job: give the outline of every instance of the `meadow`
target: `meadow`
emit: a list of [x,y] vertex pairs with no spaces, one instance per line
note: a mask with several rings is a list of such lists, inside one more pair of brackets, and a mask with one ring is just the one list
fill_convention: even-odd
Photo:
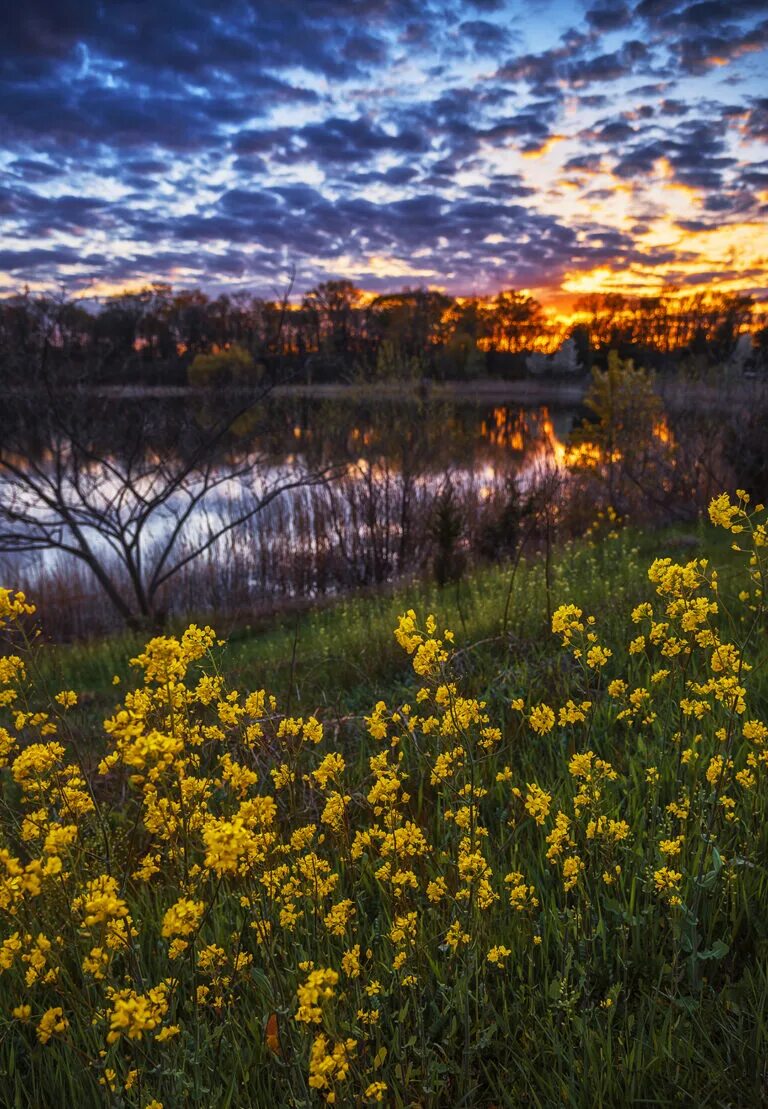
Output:
[[388,594],[354,597],[223,644],[211,628],[194,626],[141,643],[131,636],[64,649],[38,642],[32,600],[5,589],[1,594],[3,628],[0,835],[0,1072],[3,1104],[137,1107],[362,1105],[427,1106],[757,1105],[766,1100],[768,889],[766,870],[766,516],[764,508],[722,494],[696,532],[633,533],[602,513],[588,539],[564,545],[549,565],[538,559],[478,571],[456,587],[404,586]]

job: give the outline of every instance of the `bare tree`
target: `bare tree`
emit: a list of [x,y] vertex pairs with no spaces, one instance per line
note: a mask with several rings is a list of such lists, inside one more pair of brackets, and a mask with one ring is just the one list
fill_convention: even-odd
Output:
[[[41,386],[9,395],[0,414],[0,552],[31,555],[54,551],[73,558],[86,566],[116,613],[131,627],[161,624],[172,601],[174,577],[230,533],[243,526],[288,489],[327,482],[332,469],[293,458],[290,465],[281,460],[279,444],[270,447],[268,414],[264,403],[274,384],[251,363],[251,379],[234,390],[201,389],[165,405],[138,393],[118,400],[85,386],[57,385],[46,378]],[[249,363],[239,355],[232,359],[240,374]]]

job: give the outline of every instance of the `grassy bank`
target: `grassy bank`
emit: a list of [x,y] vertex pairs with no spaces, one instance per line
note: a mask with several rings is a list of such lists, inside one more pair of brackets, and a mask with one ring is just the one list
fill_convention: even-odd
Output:
[[[632,607],[647,589],[647,564],[655,557],[668,555],[675,558],[716,557],[726,567],[737,567],[726,540],[703,521],[697,528],[610,532],[554,548],[548,565],[545,550],[531,552],[514,562],[476,569],[459,582],[440,589],[433,581],[416,581],[330,600],[317,607],[265,617],[257,624],[228,627],[206,613],[197,623],[210,623],[226,641],[220,664],[234,683],[267,685],[282,701],[309,708],[367,708],[383,687],[406,680],[409,668],[391,632],[400,614],[411,608],[435,613],[440,623],[454,628],[461,643],[470,649],[463,664],[477,672],[491,659],[524,668],[557,654],[549,629],[552,610],[569,599],[604,616],[614,637],[619,634],[627,607]],[[129,633],[92,642],[48,647],[46,668],[54,685],[82,689],[98,711],[109,709],[115,698],[114,675],[124,678],[132,672],[126,661],[140,651],[146,637]]]
[[[33,657],[4,663],[7,698],[0,810],[0,1082],[7,1104],[24,1109],[51,1104],[140,1109],[387,1104],[399,1109],[502,1106],[759,1105],[768,1095],[764,1047],[768,1030],[768,755],[764,532],[750,525],[739,541],[756,559],[730,549],[733,531],[611,533],[509,566],[478,571],[457,589],[415,583],[391,593],[356,597],[257,630],[240,629],[222,649],[200,630],[156,640],[146,651],[128,639],[42,652],[40,680],[64,689],[40,716],[25,674]],[[4,595],[5,623],[13,622],[13,600]]]

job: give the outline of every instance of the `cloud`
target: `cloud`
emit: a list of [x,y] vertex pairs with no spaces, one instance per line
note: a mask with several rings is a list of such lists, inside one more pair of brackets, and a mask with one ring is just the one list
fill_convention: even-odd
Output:
[[757,26],[741,33],[728,26],[721,26],[709,33],[701,32],[683,36],[671,45],[671,52],[676,56],[680,69],[686,74],[702,74],[712,68],[721,66],[747,53],[756,52],[768,48],[768,19]]
[[23,277],[32,275],[42,268],[50,272],[51,267],[69,266],[86,264],[96,266],[103,266],[108,260],[104,254],[90,254],[83,256],[76,249],[63,247],[47,249],[38,248],[24,249],[0,249],[0,271],[5,270]]
[[633,14],[628,5],[624,3],[618,2],[610,4],[606,4],[589,9],[586,13],[586,20],[590,26],[601,32],[615,31],[627,26],[632,22]]
[[389,134],[366,118],[348,119],[340,117],[329,117],[320,123],[308,125],[293,133],[294,143],[292,155],[282,155],[289,160],[317,161],[330,164],[362,162],[377,153],[392,152],[407,154],[424,153],[430,146],[429,136],[420,131],[405,129],[394,134]]
[[765,3],[668,0],[551,0],[530,20],[522,0],[221,0],[215,5],[193,0],[28,0],[9,22],[0,64],[1,263],[10,281],[116,282],[156,276],[192,285],[249,282],[270,291],[286,261],[295,261],[306,284],[332,275],[335,264],[386,288],[388,276],[436,274],[450,290],[553,285],[566,273],[675,260],[673,248],[642,245],[664,219],[666,205],[688,205],[676,215],[706,227],[757,218],[768,175],[762,144],[768,141],[768,103],[751,67],[766,41]]
[[768,143],[768,97],[752,99],[743,124],[743,131],[749,138]]
[[678,99],[670,98],[662,100],[660,110],[663,115],[674,116],[682,116],[688,113],[691,109],[690,105]]
[[461,36],[465,36],[471,43],[475,54],[493,54],[502,49],[506,49],[510,43],[510,34],[504,27],[486,20],[467,20],[460,24],[458,29]]

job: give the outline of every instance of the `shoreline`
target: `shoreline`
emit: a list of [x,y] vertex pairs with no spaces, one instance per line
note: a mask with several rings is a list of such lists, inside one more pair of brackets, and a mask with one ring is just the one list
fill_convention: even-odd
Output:
[[[578,406],[582,403],[591,382],[590,375],[581,374],[575,378],[548,380],[525,378],[506,380],[483,378],[474,380],[366,382],[340,382],[275,385],[265,393],[257,389],[231,387],[211,392],[233,396],[253,395],[254,400],[279,399],[308,399],[350,402],[383,401],[416,402],[428,400],[467,404],[502,404]],[[673,408],[686,407],[703,410],[720,408],[723,404],[750,404],[756,397],[765,397],[768,381],[761,378],[723,377],[715,381],[696,381],[658,375],[655,379],[656,390],[661,400]],[[116,401],[141,399],[170,400],[201,396],[210,391],[189,385],[128,385],[75,386],[61,391]],[[28,395],[26,390],[11,390],[10,394]]]
[[[355,383],[333,382],[329,383],[276,385],[263,395],[258,389],[232,388],[210,391],[235,396],[253,394],[256,398],[339,400],[360,402],[370,399],[412,401],[428,399],[470,403],[504,402],[573,404],[581,401],[589,384],[589,377],[581,376],[576,380],[541,381],[532,379],[499,380],[487,378],[470,381],[454,380],[436,382],[429,379],[419,382]],[[188,385],[103,385],[78,387],[63,391],[114,400],[145,399],[178,399],[203,395],[210,390]],[[19,394],[27,391],[13,390]]]

